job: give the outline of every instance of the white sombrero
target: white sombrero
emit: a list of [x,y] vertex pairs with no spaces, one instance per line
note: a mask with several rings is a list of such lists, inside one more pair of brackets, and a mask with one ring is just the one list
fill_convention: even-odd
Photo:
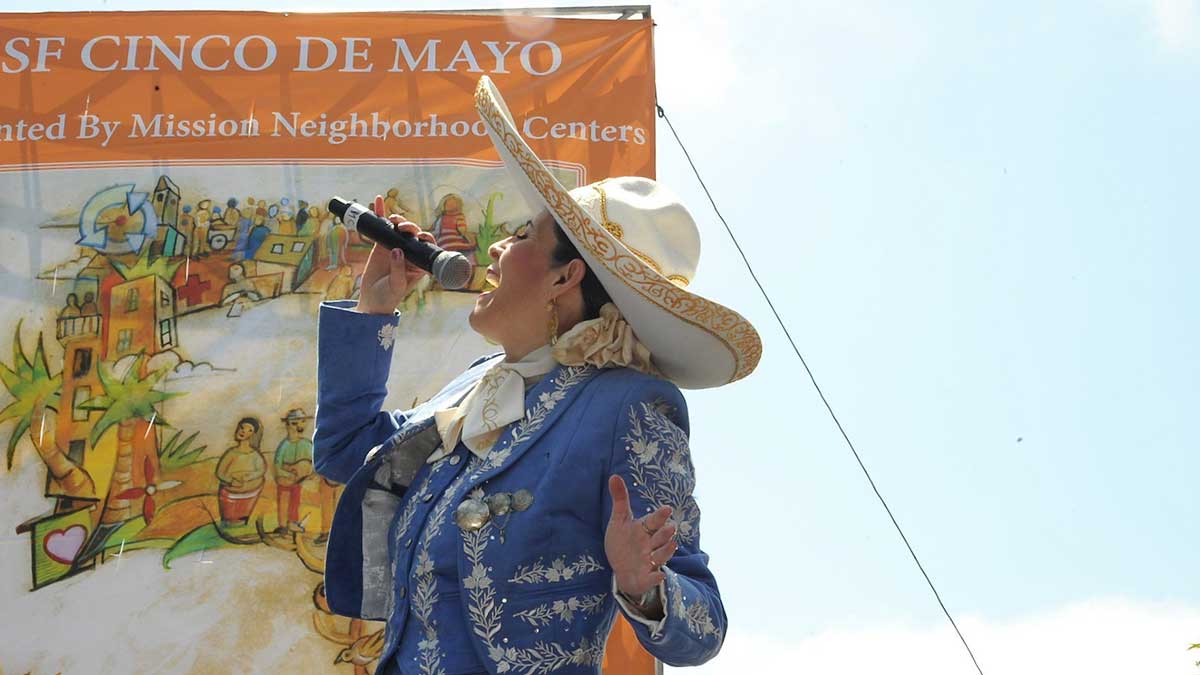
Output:
[[699,230],[689,213],[674,195],[652,179],[636,177],[611,178],[568,192],[522,139],[501,94],[486,75],[476,87],[476,107],[501,158],[517,182],[529,205],[546,207],[572,241],[642,343],[650,350],[655,366],[669,379],[682,388],[710,388],[733,382],[753,372],[761,355],[761,341],[753,326],[738,313],[686,290],[696,271],[700,250]]

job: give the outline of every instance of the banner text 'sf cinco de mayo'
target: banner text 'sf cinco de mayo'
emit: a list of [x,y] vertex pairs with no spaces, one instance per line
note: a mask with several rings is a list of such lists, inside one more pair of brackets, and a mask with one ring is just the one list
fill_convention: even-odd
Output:
[[[387,210],[407,216],[476,265],[470,288],[451,292],[425,280],[403,302],[400,328],[377,339],[398,345],[385,406],[404,409],[427,397],[475,357],[495,350],[467,329],[466,318],[491,259],[487,249],[535,215],[508,181],[474,111],[472,93],[479,76],[489,75],[504,92],[521,132],[569,188],[610,175],[654,175],[654,81],[650,22],[436,14],[284,14],[217,12],[0,14],[0,317],[0,450],[0,615],[19,632],[0,641],[0,672],[373,672],[382,642],[382,625],[333,615],[324,600],[320,572],[339,486],[312,474],[310,441],[315,389],[315,316],[321,300],[355,298],[369,246],[324,208],[334,194],[364,202],[383,194]],[[650,672],[654,666],[628,631],[616,630],[605,657],[607,672]]]

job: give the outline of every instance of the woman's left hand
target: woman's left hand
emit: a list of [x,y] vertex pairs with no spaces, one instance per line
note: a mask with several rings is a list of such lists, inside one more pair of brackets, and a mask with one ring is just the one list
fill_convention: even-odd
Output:
[[615,474],[610,477],[608,486],[612,497],[613,506],[605,537],[605,552],[616,579],[618,590],[628,596],[637,597],[655,587],[666,578],[660,567],[673,556],[678,545],[675,539],[676,526],[668,521],[673,512],[670,506],[664,506],[642,518],[635,518],[631,508],[628,490],[622,478]]

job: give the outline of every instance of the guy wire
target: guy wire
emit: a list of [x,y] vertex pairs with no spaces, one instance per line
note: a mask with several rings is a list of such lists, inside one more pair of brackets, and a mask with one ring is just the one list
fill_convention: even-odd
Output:
[[714,210],[742,259],[749,273],[769,307],[824,405],[891,521],[932,592],[940,607],[954,629],[980,675],[984,673],[973,652],[949,611],[890,508],[874,481],[858,452],[820,387],[807,363],[758,277],[729,225],[721,213],[690,155],[662,106],[656,103],[657,115],[665,121]]

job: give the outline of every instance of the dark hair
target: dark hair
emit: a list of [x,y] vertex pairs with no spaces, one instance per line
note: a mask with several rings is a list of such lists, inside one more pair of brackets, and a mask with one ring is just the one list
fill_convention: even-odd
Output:
[[235,429],[240,428],[241,425],[246,424],[252,426],[254,433],[249,442],[252,448],[256,450],[261,450],[262,432],[262,424],[256,417],[243,417],[238,423]]
[[601,307],[612,300],[594,273],[584,260],[576,247],[570,240],[559,225],[555,222],[556,245],[552,254],[553,261],[559,265],[565,264],[575,259],[579,259],[584,263],[586,271],[580,286],[584,304],[584,320],[594,319],[599,317]]

